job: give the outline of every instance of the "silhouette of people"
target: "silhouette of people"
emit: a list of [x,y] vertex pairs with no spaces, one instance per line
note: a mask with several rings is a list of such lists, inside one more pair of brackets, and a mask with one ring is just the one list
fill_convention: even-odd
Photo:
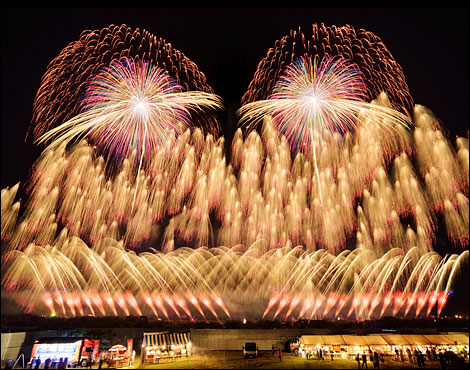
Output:
[[358,369],[360,369],[360,360],[359,353],[358,353],[355,358],[358,364]]
[[377,352],[374,352],[373,355],[373,363],[374,369],[378,369],[380,368],[379,355]]
[[103,353],[102,351],[99,355],[98,369],[101,369],[102,368],[103,358]]
[[425,358],[423,353],[419,352],[418,355],[417,362],[418,360],[418,366],[425,368]]
[[39,356],[38,356],[35,361],[34,365],[34,369],[39,369],[41,362],[41,360]]
[[409,362],[413,363],[411,362],[413,362],[412,353],[411,355],[411,351],[408,347],[406,351],[408,356]]
[[362,364],[361,368],[364,368],[364,365],[367,370],[367,356],[368,355],[364,354],[362,356]]
[[447,369],[447,365],[444,354],[441,352],[439,352],[438,356],[439,362],[441,369]]

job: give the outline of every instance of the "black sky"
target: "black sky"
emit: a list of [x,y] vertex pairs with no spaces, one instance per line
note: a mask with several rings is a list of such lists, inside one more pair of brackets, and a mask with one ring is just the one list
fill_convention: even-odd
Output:
[[[427,105],[448,128],[450,137],[468,136],[469,110],[469,45],[468,41],[469,13],[467,8],[273,8],[24,8],[2,8],[1,25],[1,187],[12,186],[19,181],[24,182],[31,166],[42,150],[24,139],[32,117],[32,104],[42,76],[51,60],[72,41],[78,40],[82,30],[103,28],[112,24],[144,29],[170,43],[197,64],[215,90],[227,103],[237,105],[255,72],[258,63],[277,40],[288,34],[291,29],[308,28],[314,23],[341,26],[347,24],[370,31],[380,37],[395,59],[401,66],[415,103]],[[226,124],[233,124],[233,117]],[[468,311],[468,295],[465,303]]]

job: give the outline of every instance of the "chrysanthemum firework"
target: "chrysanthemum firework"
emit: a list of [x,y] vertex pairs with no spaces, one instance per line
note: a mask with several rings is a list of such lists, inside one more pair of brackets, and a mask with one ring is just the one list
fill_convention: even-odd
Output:
[[245,120],[248,126],[254,125],[267,114],[271,115],[276,128],[284,134],[295,151],[310,151],[317,139],[327,139],[335,132],[343,134],[347,131],[351,131],[356,124],[357,109],[356,103],[361,102],[364,95],[365,86],[360,77],[360,71],[342,59],[325,58],[319,63],[310,57],[298,58],[293,64],[288,66],[285,73],[274,87],[272,94],[266,99],[244,105],[240,110],[242,124]]
[[[58,126],[81,112],[81,100],[91,79],[105,67],[109,67],[113,61],[119,60],[124,57],[144,59],[153,65],[166,71],[186,91],[203,91],[209,93],[214,92],[211,86],[207,83],[205,75],[198,69],[197,65],[169,43],[145,30],[133,29],[124,24],[120,26],[111,25],[102,29],[83,31],[78,40],[72,42],[63,49],[57,57],[52,60],[43,76],[33,104],[33,113],[32,122],[28,134],[34,139],[38,138],[50,129]],[[206,133],[217,135],[219,131],[218,123],[215,116],[205,114],[194,118],[195,125],[199,127]]]
[[221,99],[213,94],[197,91],[186,91],[161,68],[151,66],[148,62],[123,58],[122,60],[113,62],[110,67],[104,68],[89,84],[82,103],[83,112],[57,127],[49,131],[40,138],[38,142],[46,142],[52,139],[51,148],[59,147],[62,143],[80,139],[85,136],[103,151],[119,160],[129,157],[135,149],[141,160],[145,155],[153,155],[153,151],[166,145],[172,132],[178,136],[191,126],[191,111],[197,111],[206,108],[216,108],[221,106]]
[[315,58],[321,59],[325,56],[337,56],[354,62],[363,74],[366,88],[364,92],[367,96],[367,102],[376,99],[382,92],[386,94],[393,108],[407,115],[411,114],[414,104],[401,67],[392,56],[379,37],[368,31],[361,29],[356,29],[348,25],[339,27],[314,24],[310,29],[300,30],[292,30],[290,34],[277,41],[274,46],[260,62],[253,78],[241,101],[242,105],[267,98],[286,67],[291,64],[298,58],[304,55],[311,55]]

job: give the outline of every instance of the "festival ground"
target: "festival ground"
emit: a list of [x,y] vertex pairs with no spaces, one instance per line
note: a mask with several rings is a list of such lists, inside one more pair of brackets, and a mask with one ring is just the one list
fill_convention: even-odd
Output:
[[[359,365],[354,359],[334,359],[326,358],[323,361],[318,359],[308,360],[304,357],[296,357],[289,353],[283,353],[280,360],[277,354],[273,355],[271,351],[260,351],[258,358],[244,359],[241,351],[211,351],[194,355],[188,359],[187,358],[160,362],[159,364],[145,365],[140,365],[140,359],[136,358],[133,368],[152,369],[262,369],[354,369],[363,368],[374,369],[372,361],[367,361],[367,366],[362,367],[362,361]],[[384,363],[380,363],[380,368],[385,369],[408,369],[419,368],[416,363],[411,363],[406,360],[403,362],[385,358]],[[425,361],[425,369],[439,369],[441,368],[438,362]],[[469,363],[468,360],[461,366],[448,364],[448,368],[468,368]],[[106,364],[101,367],[106,370]],[[93,368],[98,368],[98,365],[94,365]]]

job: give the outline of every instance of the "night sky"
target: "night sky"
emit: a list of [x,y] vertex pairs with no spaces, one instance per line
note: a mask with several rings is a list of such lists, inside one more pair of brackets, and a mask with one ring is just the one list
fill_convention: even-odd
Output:
[[[431,109],[448,129],[449,138],[468,135],[469,111],[468,39],[469,23],[468,9],[358,8],[128,8],[20,8],[2,8],[1,20],[1,187],[12,186],[18,182],[25,183],[30,167],[43,149],[24,139],[32,117],[32,104],[42,76],[48,65],[70,42],[78,40],[82,31],[124,24],[132,28],[145,29],[157,37],[161,37],[192,60],[206,76],[209,83],[228,105],[236,107],[254,74],[258,63],[277,40],[288,34],[291,29],[308,28],[314,23],[341,26],[346,24],[372,32],[379,37],[402,68],[415,103],[424,105]],[[225,129],[234,123],[234,116],[229,116],[226,122],[219,122]],[[466,308],[468,314],[468,294]]]
[[[184,8],[177,9],[143,8],[66,8],[10,9],[2,9],[1,32],[1,188],[25,181],[28,169],[42,150],[24,139],[32,117],[32,104],[42,76],[48,64],[70,42],[78,40],[82,30],[100,29],[113,24],[148,30],[158,38],[162,37],[192,60],[206,76],[209,83],[228,105],[236,107],[253,76],[258,63],[277,40],[288,34],[291,29],[308,28],[313,23],[341,26],[348,24],[356,28],[363,28],[379,36],[395,59],[401,66],[415,103],[428,106],[448,128],[450,137],[467,136],[469,119],[468,32],[468,9],[322,8]],[[234,125],[234,116],[229,116],[227,122],[220,122],[221,126]]]

